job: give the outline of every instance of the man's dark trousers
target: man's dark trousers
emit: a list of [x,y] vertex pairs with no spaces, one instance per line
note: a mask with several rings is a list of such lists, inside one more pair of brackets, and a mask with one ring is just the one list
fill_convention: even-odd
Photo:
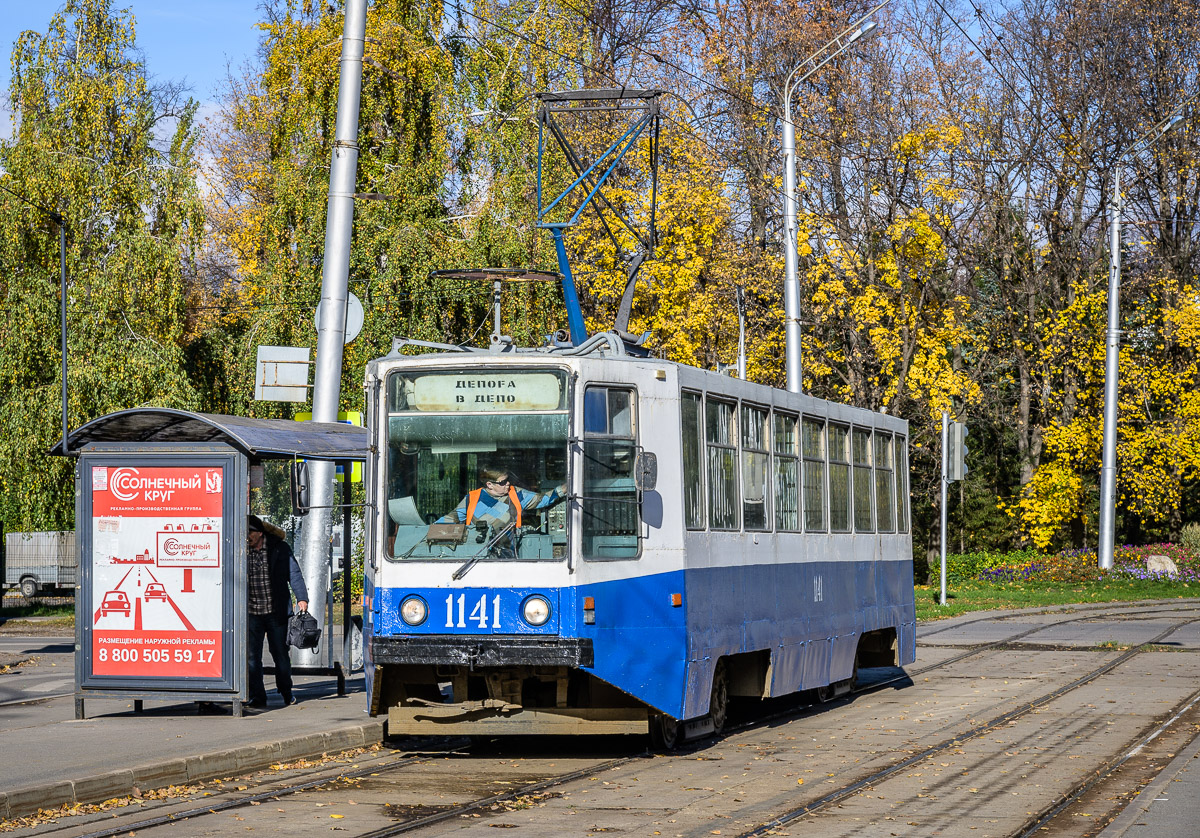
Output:
[[248,699],[251,704],[266,704],[266,692],[264,683],[262,659],[264,636],[274,663],[276,686],[286,706],[291,703],[292,691],[291,664],[286,640],[288,621],[287,617],[279,618],[269,615],[248,615],[248,668],[249,672]]

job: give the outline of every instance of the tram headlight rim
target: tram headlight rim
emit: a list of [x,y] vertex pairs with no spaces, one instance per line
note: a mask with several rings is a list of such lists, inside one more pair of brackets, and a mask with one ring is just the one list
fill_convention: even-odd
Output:
[[[407,625],[413,627],[418,627],[428,620],[429,612],[428,604],[424,598],[418,595],[413,594],[405,597],[402,601],[399,609],[399,613],[402,621]],[[414,616],[411,620],[407,609],[411,606],[415,608],[419,608],[419,618]]]
[[[552,605],[546,596],[539,594],[531,594],[522,601],[520,609],[521,617],[529,626],[536,628],[540,628],[546,626],[550,621],[553,611]],[[540,620],[536,618],[537,614],[531,617],[530,612],[530,607],[536,603],[540,603],[544,608],[544,615]]]

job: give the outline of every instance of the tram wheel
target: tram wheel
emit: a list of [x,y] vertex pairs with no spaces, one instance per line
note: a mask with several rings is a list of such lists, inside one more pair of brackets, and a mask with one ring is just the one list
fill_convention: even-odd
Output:
[[728,684],[725,661],[720,659],[716,666],[713,676],[710,700],[709,718],[712,723],[714,735],[722,733],[728,720],[729,701]]
[[650,718],[649,727],[650,738],[653,749],[661,751],[671,751],[676,749],[681,742],[682,724],[677,720],[663,714],[656,714]]
[[823,704],[831,700],[834,694],[832,686],[828,685],[823,685],[816,688],[815,693],[817,702]]

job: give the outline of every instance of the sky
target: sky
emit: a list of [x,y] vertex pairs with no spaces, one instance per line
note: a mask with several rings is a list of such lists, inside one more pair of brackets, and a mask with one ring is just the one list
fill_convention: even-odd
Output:
[[[212,112],[218,84],[225,76],[227,65],[237,66],[255,54],[260,33],[254,26],[260,19],[259,0],[113,0],[113,9],[131,9],[136,20],[136,42],[145,54],[148,73],[159,80],[186,81],[194,98],[201,102],[201,116]],[[45,33],[52,15],[63,7],[62,0],[0,0],[0,45],[3,49],[3,59],[0,63],[0,138],[10,137],[12,129],[8,103],[12,47],[19,33],[29,28]]]

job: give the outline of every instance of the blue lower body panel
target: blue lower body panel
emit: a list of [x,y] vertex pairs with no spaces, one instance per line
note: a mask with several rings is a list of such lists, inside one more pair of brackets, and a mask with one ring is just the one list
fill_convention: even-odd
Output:
[[[762,686],[767,695],[781,695],[838,682],[852,676],[861,637],[868,632],[894,630],[895,664],[904,665],[915,661],[915,617],[911,562],[838,562],[695,569],[564,588],[446,589],[375,589],[373,620],[376,643],[398,647],[421,638],[470,650],[474,638],[488,638],[488,657],[475,658],[457,649],[444,660],[421,660],[425,664],[462,665],[473,660],[494,661],[509,636],[514,653],[503,659],[521,666],[521,649],[536,649],[541,657],[527,661],[530,666],[544,665],[557,654],[638,701],[680,720],[707,714],[713,673],[720,658],[746,652],[769,653],[769,681]],[[554,604],[552,619],[538,628],[523,623],[516,609],[528,596],[539,596]],[[420,627],[408,627],[396,616],[401,601],[419,595],[430,605],[430,619]],[[590,657],[571,657],[577,640],[590,650]],[[585,622],[583,606],[590,598],[594,623]],[[567,652],[550,650],[557,641]]]

